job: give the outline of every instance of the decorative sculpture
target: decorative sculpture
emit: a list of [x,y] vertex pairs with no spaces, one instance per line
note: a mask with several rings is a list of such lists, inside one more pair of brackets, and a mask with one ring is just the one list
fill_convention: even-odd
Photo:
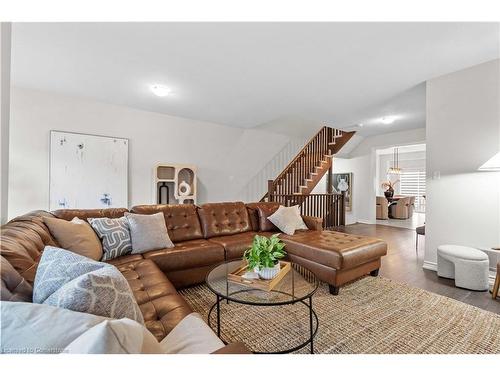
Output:
[[191,187],[188,183],[183,180],[179,185],[179,195],[182,196],[189,196],[191,193]]

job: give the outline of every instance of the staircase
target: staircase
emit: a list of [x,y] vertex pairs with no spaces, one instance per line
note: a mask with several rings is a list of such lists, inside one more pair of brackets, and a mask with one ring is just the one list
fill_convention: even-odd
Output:
[[355,132],[346,132],[328,127],[323,127],[318,132],[302,149],[281,173],[273,180],[268,180],[268,191],[260,201],[275,201],[287,206],[297,204],[301,207],[302,214],[307,215],[319,216],[324,218],[324,227],[330,227],[345,224],[344,198],[342,194],[334,194],[330,191],[326,194],[310,194],[314,188],[327,172],[331,178],[331,169],[334,155],[351,139]]

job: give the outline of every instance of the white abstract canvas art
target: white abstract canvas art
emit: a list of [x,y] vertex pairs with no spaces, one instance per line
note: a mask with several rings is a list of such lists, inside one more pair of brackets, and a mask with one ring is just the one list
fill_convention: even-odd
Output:
[[128,207],[128,140],[126,139],[55,131],[51,131],[50,138],[50,210],[66,208],[95,208]]

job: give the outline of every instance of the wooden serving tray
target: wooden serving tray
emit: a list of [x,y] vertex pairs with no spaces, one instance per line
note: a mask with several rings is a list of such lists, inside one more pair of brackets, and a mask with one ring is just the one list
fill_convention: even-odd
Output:
[[280,270],[278,274],[271,280],[258,279],[247,279],[242,276],[247,272],[247,266],[245,265],[228,274],[227,279],[232,282],[254,288],[266,291],[271,291],[282,279],[291,269],[291,263],[284,261],[280,261]]

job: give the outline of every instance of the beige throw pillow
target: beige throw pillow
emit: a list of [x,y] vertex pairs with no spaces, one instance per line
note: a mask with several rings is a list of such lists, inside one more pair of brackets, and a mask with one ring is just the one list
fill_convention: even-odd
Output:
[[94,260],[101,260],[103,253],[102,244],[93,229],[87,222],[76,217],[69,221],[56,218],[44,217],[44,221],[53,236],[62,248]]
[[290,235],[294,234],[296,230],[303,229],[308,229],[301,216],[298,205],[289,207],[280,206],[276,212],[267,218],[270,221],[281,231],[286,234]]

